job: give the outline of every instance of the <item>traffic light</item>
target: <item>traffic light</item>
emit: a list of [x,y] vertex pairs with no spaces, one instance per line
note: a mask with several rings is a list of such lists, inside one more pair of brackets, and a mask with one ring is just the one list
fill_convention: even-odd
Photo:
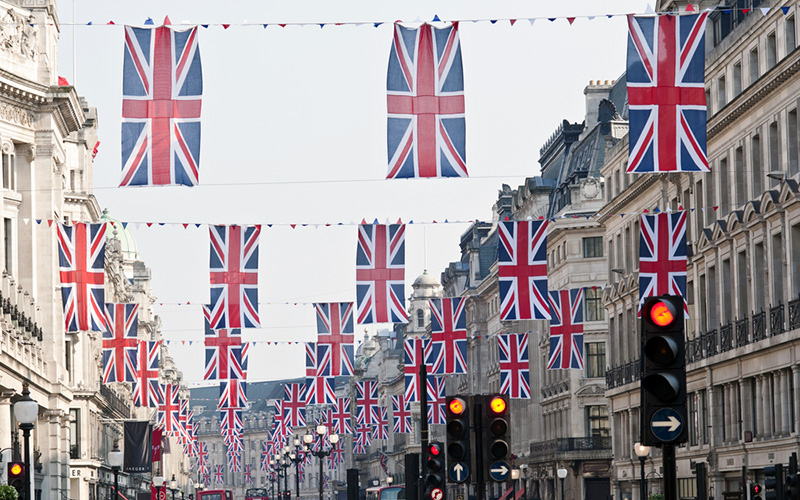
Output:
[[471,457],[470,448],[469,408],[467,402],[467,398],[462,396],[451,396],[446,398],[446,414],[447,460],[448,468],[452,471],[448,477],[452,482],[463,483],[468,479],[470,474],[470,461]]
[[686,377],[684,315],[684,305],[682,296],[666,295],[644,299],[641,314],[641,352],[642,366],[641,393],[641,428],[645,430],[642,444],[649,445],[673,444],[687,442]]
[[798,470],[797,455],[793,452],[790,457],[788,469],[784,486],[785,488],[785,500],[800,500],[800,495],[798,482],[800,482],[800,478],[798,476]]
[[444,500],[445,482],[444,476],[445,472],[444,467],[444,445],[440,442],[433,442],[428,444],[424,459],[424,465],[423,478],[425,485],[425,495],[424,500]]
[[764,496],[765,500],[784,500],[783,468],[782,464],[778,464],[771,466],[764,467],[764,472],[765,478],[764,482],[765,492]]
[[16,462],[12,461],[7,464],[7,484],[15,489],[22,499],[25,488],[24,485],[25,468],[23,462]]
[[502,482],[510,479],[510,433],[509,400],[507,396],[501,395],[486,396],[483,408],[483,447],[484,465],[487,476],[496,482]]
[[749,500],[762,500],[763,487],[759,484],[751,483],[750,486],[750,493]]

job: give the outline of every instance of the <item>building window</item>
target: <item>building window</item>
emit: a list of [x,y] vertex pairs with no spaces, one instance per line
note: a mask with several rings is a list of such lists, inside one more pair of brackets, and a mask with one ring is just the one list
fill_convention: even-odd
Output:
[[769,69],[775,66],[777,61],[777,51],[776,36],[774,31],[767,36],[766,46],[767,52],[767,65]]
[[737,62],[733,67],[733,97],[738,96],[742,91],[742,69],[741,62]]
[[69,427],[70,433],[69,437],[70,441],[70,459],[80,459],[80,409],[70,409],[70,420]]
[[610,437],[610,431],[608,413],[608,407],[604,405],[599,405],[595,406],[587,406],[587,419],[589,427],[589,437]]
[[583,238],[583,250],[584,258],[594,258],[603,256],[602,241],[602,237],[598,236],[596,237],[591,237]]
[[13,253],[14,243],[12,221],[10,218],[4,218],[4,225],[3,229],[4,241],[4,261],[5,269],[9,274],[14,275],[15,271],[13,264]]
[[600,288],[591,287],[591,288],[584,288],[585,318],[586,321],[600,321],[604,320],[604,308],[602,302],[602,289]]
[[7,153],[3,153],[2,156],[3,184],[3,188],[11,190],[16,190],[16,175],[13,155]]
[[790,16],[786,18],[785,27],[785,37],[786,53],[787,55],[793,51],[796,47],[796,35],[795,20],[794,16]]
[[606,364],[605,357],[605,342],[594,342],[585,344],[586,354],[586,360],[587,378],[600,378],[605,377],[605,368]]
[[762,169],[760,135],[756,134],[751,138],[751,156],[752,168],[753,190],[752,197],[756,197],[762,195]]
[[727,101],[726,90],[726,80],[724,76],[718,78],[717,85],[718,109],[722,109],[726,105]]
[[424,327],[424,313],[422,309],[418,309],[417,312],[417,326],[421,328],[422,327]]
[[689,418],[689,439],[691,445],[697,445],[699,433],[698,429],[700,425],[698,411],[697,392],[689,395],[687,403]]
[[759,61],[758,48],[756,47],[751,50],[749,54],[749,67],[750,83],[751,85],[756,82],[759,77]]

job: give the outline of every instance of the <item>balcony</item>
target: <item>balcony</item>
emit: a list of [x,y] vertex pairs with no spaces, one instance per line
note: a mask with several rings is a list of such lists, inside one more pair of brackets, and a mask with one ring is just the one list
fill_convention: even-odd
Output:
[[611,389],[629,384],[639,380],[641,375],[640,363],[638,359],[619,366],[607,369],[606,374],[606,385],[607,389]]
[[557,460],[576,460],[611,459],[611,436],[594,436],[592,437],[581,437],[561,438],[545,441],[530,443],[530,453],[531,457],[535,457],[534,462],[545,462]]
[[112,390],[101,384],[100,387],[100,394],[107,404],[108,408],[125,418],[130,418],[130,406],[119,396]]

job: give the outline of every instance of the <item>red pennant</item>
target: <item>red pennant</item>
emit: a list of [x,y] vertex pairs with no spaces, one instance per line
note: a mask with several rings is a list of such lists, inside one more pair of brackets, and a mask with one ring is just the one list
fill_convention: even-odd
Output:
[[226,31],[230,26],[230,24],[222,24],[222,26]]
[[110,20],[111,21],[107,22],[107,25],[115,25],[115,22],[114,22]]
[[48,226],[51,227],[53,222],[53,220],[52,219],[48,219]]
[[285,28],[286,26],[286,24],[279,24],[280,27]]
[[689,3],[686,8],[685,12],[696,12],[696,10],[693,5],[694,4]]
[[717,211],[719,207],[717,206],[713,206],[715,207],[712,207],[714,211]]
[[147,227],[151,227],[153,223],[152,222],[148,222],[147,224],[146,222]]
[[748,8],[744,8],[746,9],[742,9],[743,16],[744,15],[745,15],[752,9]]
[[182,224],[185,230],[186,229],[188,228],[188,225],[189,224],[186,223]]
[[572,25],[574,22],[576,18],[574,17],[568,17],[567,19],[570,25]]
[[681,206],[683,205],[679,205],[678,210],[683,210],[685,209]]
[[291,228],[294,229],[296,228],[296,224],[290,224]]
[[367,223],[366,220],[362,218],[361,224],[364,225],[368,224]]
[[515,24],[517,20],[515,19],[511,19],[510,21],[510,25],[513,26],[515,25],[513,24]]
[[398,217],[397,224],[402,224],[402,221],[400,217],[399,219]]
[[163,25],[170,25],[172,24],[169,17],[167,16],[165,16],[164,20]]

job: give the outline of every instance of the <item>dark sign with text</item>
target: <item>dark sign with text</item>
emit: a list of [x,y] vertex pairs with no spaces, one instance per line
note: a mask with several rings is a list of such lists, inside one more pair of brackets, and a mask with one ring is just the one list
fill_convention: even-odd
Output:
[[152,468],[151,451],[151,427],[149,421],[130,421],[124,423],[124,464],[123,468],[124,472],[136,473],[151,472]]

